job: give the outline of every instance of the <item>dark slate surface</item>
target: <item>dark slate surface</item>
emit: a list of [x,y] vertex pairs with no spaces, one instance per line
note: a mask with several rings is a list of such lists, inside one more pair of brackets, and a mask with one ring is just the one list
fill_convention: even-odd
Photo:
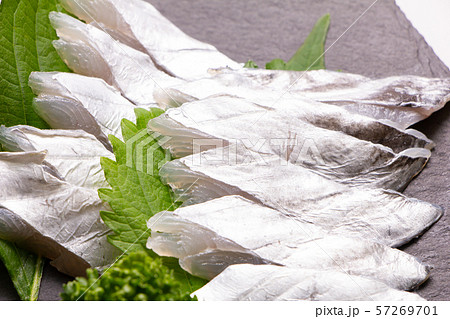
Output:
[[0,261],[0,300],[17,300],[19,297],[16,291],[15,290],[13,285],[7,274],[7,271],[4,265]]
[[[274,58],[289,59],[307,35],[317,19],[325,13],[331,13],[331,25],[327,43],[328,48],[339,38],[326,54],[326,64],[328,69],[357,73],[372,77],[411,74],[432,77],[450,77],[450,71],[435,55],[431,49],[395,5],[393,0],[380,0],[357,22],[341,37],[345,30],[372,4],[374,0],[295,0],[270,1],[266,0],[152,0],[153,4],[167,17],[187,33],[196,38],[210,43],[235,60],[242,62],[252,58],[260,66]],[[450,207],[450,165],[448,159],[450,148],[450,108],[439,111],[430,118],[415,126],[433,139],[437,144],[430,161],[424,170],[406,189],[405,194],[440,205],[448,211]],[[450,223],[447,213],[441,220],[422,236],[405,247],[404,250],[435,267],[431,277],[417,292],[422,296],[431,300],[450,300],[450,268],[449,263]],[[61,289],[61,284],[69,278],[60,274],[47,264],[45,269],[40,296],[40,300],[56,300]],[[0,266],[0,300],[15,300],[17,296],[7,278],[4,267]]]

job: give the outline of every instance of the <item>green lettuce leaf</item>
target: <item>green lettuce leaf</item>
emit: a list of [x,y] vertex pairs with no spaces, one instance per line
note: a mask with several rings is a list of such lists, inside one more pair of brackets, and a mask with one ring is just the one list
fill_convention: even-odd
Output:
[[35,255],[17,247],[15,244],[2,240],[0,240],[0,259],[6,267],[20,298],[23,300],[35,301],[38,297],[39,290],[43,269],[44,261],[42,257]]
[[102,211],[101,216],[107,226],[115,232],[107,238],[110,243],[125,253],[129,253],[143,250],[148,252],[153,258],[161,258],[166,266],[173,270],[175,276],[186,292],[191,292],[205,284],[205,280],[190,275],[181,269],[176,259],[170,258],[162,258],[145,248],[146,241],[150,234],[146,224],[149,218],[160,211],[176,209],[179,205],[176,201],[170,187],[162,183],[159,176],[159,168],[171,158],[157,143],[154,137],[148,134],[146,127],[147,121],[163,113],[161,109],[153,109],[149,111],[142,109],[135,109],[137,120],[135,124],[127,120],[122,120],[122,133],[125,143],[113,136],[109,136],[114,152],[116,160],[101,158],[101,164],[111,189],[98,189],[99,197],[111,206],[112,212]]
[[0,123],[8,126],[25,124],[41,128],[48,128],[47,124],[35,113],[32,107],[33,94],[28,85],[29,74],[33,71],[69,71],[53,47],[51,42],[56,38],[56,33],[49,23],[48,12],[58,10],[57,0],[7,0],[0,3]]
[[281,59],[275,59],[266,64],[266,69],[290,70],[299,71],[325,69],[324,52],[324,47],[330,23],[330,18],[329,14],[326,14],[317,21],[314,27],[302,45],[287,63]]

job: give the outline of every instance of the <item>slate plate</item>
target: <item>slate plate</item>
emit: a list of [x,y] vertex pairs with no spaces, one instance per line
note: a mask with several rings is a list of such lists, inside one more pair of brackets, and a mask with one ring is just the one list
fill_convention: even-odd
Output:
[[[331,13],[331,25],[327,42],[326,65],[330,69],[356,73],[376,78],[394,75],[410,74],[431,77],[450,77],[450,71],[435,55],[432,50],[395,5],[393,0],[378,0],[346,33],[342,35],[373,2],[373,0],[330,0],[326,1],[304,0],[245,0],[152,0],[153,4],[167,17],[188,34],[200,40],[210,43],[235,60],[243,62],[251,58],[260,66],[274,58],[289,59],[307,35],[317,19],[325,13]],[[448,158],[450,151],[450,106],[415,126],[436,142],[437,146],[426,168],[408,187],[404,193],[441,206],[448,212],[450,205],[450,166]],[[446,213],[443,218],[422,236],[405,247],[404,250],[435,267],[430,280],[417,291],[420,295],[430,300],[450,300],[450,268],[449,263],[450,219]],[[47,265],[45,269],[40,295],[40,300],[57,300],[61,289],[61,284],[70,279]],[[14,300],[18,298],[7,278],[4,267],[0,266],[0,300]]]

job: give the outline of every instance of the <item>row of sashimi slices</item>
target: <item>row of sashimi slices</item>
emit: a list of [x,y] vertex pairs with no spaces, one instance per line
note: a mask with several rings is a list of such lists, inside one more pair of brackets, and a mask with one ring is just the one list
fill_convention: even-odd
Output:
[[174,212],[160,212],[147,222],[152,232],[147,246],[160,255],[177,257],[182,267],[192,274],[213,280],[194,294],[203,300],[422,300],[418,295],[402,291],[415,288],[428,278],[431,268],[409,255],[395,248],[418,236],[440,218],[443,209],[398,193],[425,166],[434,144],[421,133],[408,127],[443,107],[450,98],[450,79],[431,79],[409,76],[373,80],[357,75],[322,70],[297,72],[244,69],[211,46],[191,38],[174,26],[149,4],[139,0],[120,1],[104,0],[62,0],[63,6],[88,24],[61,13],[51,13],[50,18],[60,39],[54,42],[55,48],[74,73],[31,73],[29,83],[36,95],[35,109],[55,130],[40,130],[25,126],[0,128],[0,141],[10,152],[0,153],[0,237],[14,241],[53,260],[53,265],[66,274],[83,275],[87,267],[103,268],[115,260],[119,252],[106,242],[107,229],[97,212],[108,207],[97,198],[96,189],[107,186],[100,164],[100,157],[113,157],[107,134],[121,137],[120,122],[123,118],[135,121],[135,107],[158,107],[169,110],[148,123],[149,132],[166,137],[159,141],[177,159],[165,165],[159,173],[185,204]]

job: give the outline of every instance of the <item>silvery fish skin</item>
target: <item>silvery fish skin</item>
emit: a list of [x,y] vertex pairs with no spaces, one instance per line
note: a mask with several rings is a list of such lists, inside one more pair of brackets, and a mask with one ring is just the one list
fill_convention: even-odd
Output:
[[315,170],[320,174],[349,185],[364,185],[402,190],[416,174],[421,171],[431,154],[429,150],[435,145],[421,133],[415,130],[401,130],[364,116],[352,114],[338,107],[304,99],[287,100],[275,108],[264,107],[242,99],[228,96],[220,96],[184,104],[180,107],[170,109],[160,116],[149,121],[148,126],[149,131],[164,135],[162,146],[167,149],[176,157],[182,157],[205,149],[237,143],[241,143],[251,150],[260,153],[275,154],[294,164]]
[[293,98],[304,97],[326,103],[340,106],[353,113],[364,115],[376,119],[389,120],[398,124],[399,128],[406,128],[426,118],[436,111],[442,108],[450,99],[450,79],[428,78],[413,76],[397,76],[374,80],[360,75],[326,70],[317,70],[301,72],[292,71],[249,69],[231,70],[223,68],[215,71],[211,77],[183,83],[164,90],[157,90],[155,94],[157,101],[163,105],[175,106],[188,100],[205,98],[212,95],[221,94],[229,94],[245,98],[258,103],[267,103],[271,105],[281,103],[287,97]]
[[242,264],[240,265],[233,265],[229,267],[206,285],[193,293],[200,301],[277,301],[288,300],[341,301],[424,301],[419,295],[394,289],[381,282],[374,280],[357,276],[353,276],[337,271],[325,271],[277,266],[273,265],[260,265]]
[[100,79],[71,73],[57,72],[32,72],[29,78],[29,85],[37,96],[34,101],[34,107],[37,112],[52,128],[67,129],[81,129],[96,136],[107,148],[112,150],[107,135],[112,134],[119,138],[122,137],[120,125],[122,119],[127,119],[134,122],[136,118],[134,110],[137,106],[121,96],[120,92]]
[[57,178],[52,169],[44,164],[46,152],[0,152],[0,178],[2,186],[0,190],[0,237],[18,244],[34,252],[52,260],[51,264],[56,267],[59,271],[72,276],[84,276],[86,268],[91,267],[101,268],[111,264],[120,252],[107,242],[106,235],[111,231],[101,220],[99,211],[107,208],[98,197],[97,191],[72,185]]
[[66,9],[83,20],[98,26],[103,29],[117,39],[123,41],[139,50],[145,50],[152,58],[159,67],[168,73],[177,77],[189,80],[207,75],[208,69],[224,67],[241,68],[242,66],[221,53],[213,46],[194,39],[184,33],[163,16],[148,2],[137,0],[124,1],[102,0],[89,1],[85,0],[65,0],[60,1]]
[[396,289],[411,289],[428,279],[430,268],[422,264],[414,257],[403,252],[386,246],[361,239],[355,239],[337,236],[329,236],[321,229],[294,216],[290,216],[278,211],[258,204],[239,196],[227,196],[199,204],[180,208],[173,212],[163,211],[150,218],[147,225],[152,231],[146,247],[153,250],[160,255],[178,258],[183,269],[197,276],[211,280],[231,264],[249,263],[256,264],[275,264],[298,268],[318,269],[332,269],[379,280]]
[[105,178],[100,162],[101,157],[113,159],[113,153],[109,151],[92,135],[80,130],[42,130],[28,126],[20,126],[8,127],[0,126],[0,142],[7,151],[47,151],[45,162],[51,165],[58,172],[60,177],[69,183],[78,186],[95,189],[109,186]]
[[157,69],[148,55],[132,48],[115,40],[111,36],[91,25],[87,25],[76,19],[62,13],[50,12],[50,20],[60,39],[53,42],[55,48],[66,64],[75,72],[83,75],[101,78],[121,91],[124,96],[135,104],[145,105],[154,103],[153,89],[158,86],[164,87],[178,84],[181,80],[176,79]]
[[[164,68],[170,64],[167,59],[172,60],[177,69],[185,69],[187,73],[180,77],[190,79],[204,78],[198,81],[186,82],[163,76],[146,54],[138,51],[144,49],[139,45],[135,46],[137,50],[114,41],[105,33],[91,25],[87,26],[80,22],[58,13],[54,13],[50,16],[57,31],[62,34],[66,33],[62,40],[55,42],[56,48],[68,65],[79,73],[101,77],[117,86],[129,98],[136,103],[144,104],[154,102],[153,93],[161,104],[175,105],[196,98],[203,98],[216,94],[231,94],[253,100],[258,102],[258,95],[267,96],[267,90],[272,91],[270,101],[276,103],[287,94],[294,97],[302,96],[328,103],[342,106],[352,112],[365,115],[377,119],[383,119],[398,123],[400,128],[405,128],[427,117],[444,106],[450,99],[450,79],[430,79],[414,76],[399,76],[376,80],[353,74],[323,70],[301,72],[269,70],[255,70],[242,68],[236,64],[230,68],[222,68],[205,74],[203,69],[198,75],[194,70],[201,70],[199,62],[208,61],[206,69],[217,66],[198,52],[222,56],[217,50],[209,51],[185,50],[177,45],[183,46],[185,42],[177,37],[171,38],[173,30],[164,35],[162,41],[156,42],[160,35],[151,28],[136,24],[140,31],[153,33],[151,38],[144,36],[138,40],[133,37],[132,27],[122,19],[122,12],[128,13],[134,10],[132,2],[115,2],[103,0],[97,8],[95,2],[86,2],[80,6],[74,1],[66,0],[66,7],[88,21],[98,15],[103,16],[108,30],[114,30],[113,35],[121,34],[118,38],[129,44],[135,44],[146,39],[153,43],[149,47],[159,46],[163,43],[173,46],[173,51],[161,51],[164,57],[158,66]],[[127,19],[134,20],[146,9],[131,13]],[[158,61],[154,50],[148,50],[154,61]],[[186,59],[191,60],[187,55],[192,55],[196,63],[185,63]],[[148,4],[138,1],[142,5],[149,7],[152,12],[157,11]],[[142,15],[143,21],[151,21],[148,15]],[[125,30],[123,34],[119,30]]]
[[209,150],[166,163],[160,170],[160,175],[164,182],[170,185],[185,205],[202,202],[228,195],[239,195],[290,215],[296,216],[302,220],[316,225],[331,234],[366,239],[393,247],[400,246],[418,236],[439,219],[442,214],[442,208],[428,203],[407,197],[399,193],[385,189],[350,186],[331,180],[303,167],[284,161],[277,156],[252,152],[248,149],[232,146],[219,149]]

